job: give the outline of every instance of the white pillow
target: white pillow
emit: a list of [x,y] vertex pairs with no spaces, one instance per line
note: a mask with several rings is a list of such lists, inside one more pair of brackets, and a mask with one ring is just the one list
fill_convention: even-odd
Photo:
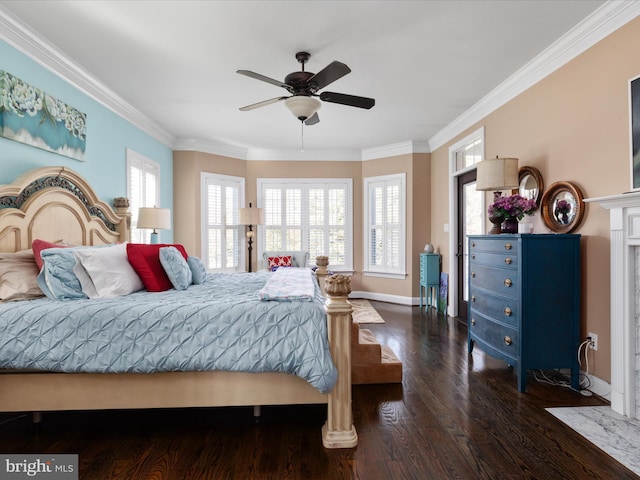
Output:
[[[83,275],[78,275],[74,267],[74,272],[80,281],[84,292],[90,299],[94,294],[98,297],[114,297],[129,294],[143,289],[144,287],[141,280],[129,262],[127,256],[126,243],[113,246],[75,250],[74,255],[77,261],[84,269],[93,284],[94,292]],[[85,283],[88,287],[85,292]]]

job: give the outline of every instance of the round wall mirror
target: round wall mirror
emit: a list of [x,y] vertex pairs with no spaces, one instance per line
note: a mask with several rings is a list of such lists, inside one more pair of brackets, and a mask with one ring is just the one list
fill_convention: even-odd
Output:
[[541,204],[541,201],[544,189],[544,184],[542,176],[536,167],[524,166],[519,169],[519,188],[513,193],[517,193],[526,199],[534,199],[538,208]]
[[556,182],[550,186],[548,190],[544,193],[542,200],[542,215],[543,221],[547,228],[553,232],[558,233],[569,233],[576,229],[581,223],[584,213],[585,208],[583,200],[583,195],[579,187],[570,182]]

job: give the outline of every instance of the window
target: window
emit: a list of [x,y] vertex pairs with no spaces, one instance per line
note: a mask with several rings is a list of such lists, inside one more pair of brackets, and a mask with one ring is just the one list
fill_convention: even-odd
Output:
[[127,195],[130,201],[131,223],[131,241],[135,243],[150,243],[150,239],[151,229],[137,229],[138,211],[140,207],[159,207],[160,175],[160,165],[155,162],[132,150],[126,149],[127,169]]
[[208,270],[238,270],[244,267],[244,255],[241,255],[241,249],[244,253],[244,239],[240,236],[241,229],[238,224],[239,212],[241,205],[240,199],[244,197],[244,179],[240,177],[235,177],[205,173],[202,173],[201,179],[202,187],[202,260]]
[[352,261],[352,179],[259,179],[258,183],[265,224],[259,227],[260,237],[259,252],[277,250],[308,251],[312,263],[318,255],[328,255],[330,268],[335,271],[349,271],[353,270]]
[[379,274],[405,277],[405,236],[406,222],[405,218],[406,200],[406,174],[397,174],[385,176],[365,178],[364,182],[365,242],[364,249],[365,253],[364,266],[365,272],[371,274]]

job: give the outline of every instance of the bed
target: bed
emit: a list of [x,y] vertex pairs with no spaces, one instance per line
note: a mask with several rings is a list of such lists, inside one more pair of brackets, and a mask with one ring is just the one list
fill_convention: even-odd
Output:
[[[327,404],[327,419],[322,429],[322,441],[325,448],[350,448],[357,445],[357,434],[352,420],[351,399],[351,353],[350,349],[351,307],[347,300],[350,289],[348,278],[338,275],[327,277],[327,257],[319,257],[317,272],[319,287],[311,302],[323,304],[321,323],[315,326],[328,341],[329,360],[335,368],[333,374],[308,374],[304,371],[310,362],[308,358],[277,358],[275,363],[290,364],[291,374],[277,368],[264,372],[253,369],[234,371],[219,369],[222,364],[208,363],[192,353],[195,364],[182,369],[183,359],[150,372],[137,367],[151,354],[138,352],[131,365],[98,365],[87,371],[76,371],[72,363],[60,361],[59,371],[24,370],[19,362],[0,369],[0,412],[38,412],[72,410],[164,408],[311,404]],[[63,240],[72,245],[97,246],[123,243],[129,240],[130,216],[126,199],[114,199],[115,208],[100,200],[87,182],[74,171],[61,167],[47,167],[28,172],[9,185],[0,186],[0,252],[17,252],[30,249],[35,239],[53,242]],[[125,319],[126,309],[117,310],[118,301],[107,299],[59,301],[46,299],[0,303],[0,315],[4,310],[6,319],[16,314],[18,305],[45,318],[44,311],[84,308],[110,311],[114,318],[109,323],[119,323],[118,331],[129,332],[132,322]],[[184,292],[173,290],[161,293],[138,292],[127,296],[136,303],[142,303],[145,294],[160,302],[147,310],[157,311],[167,305],[178,304],[183,310],[196,303],[208,310],[227,280],[208,273],[206,282],[216,293],[203,290],[204,285],[192,285]],[[263,302],[251,300],[256,311],[254,325],[265,315],[273,303],[284,304],[291,319],[311,316],[294,302]],[[238,295],[255,298],[248,285],[263,286],[269,271],[252,274],[232,274],[244,277],[247,290],[236,289]],[[176,320],[170,333],[187,345],[193,338],[179,329],[184,322]],[[268,349],[257,344],[245,349],[256,357],[267,356]],[[209,337],[211,326],[206,325],[198,329],[200,339]],[[130,342],[143,344],[138,335],[123,335]],[[71,342],[71,334],[54,333],[52,337],[65,336],[65,343]],[[172,320],[174,313],[167,311],[164,318]],[[35,328],[25,321],[23,331]],[[83,362],[92,355],[77,355]],[[20,332],[0,324],[7,331]],[[197,344],[191,351],[199,352]]]

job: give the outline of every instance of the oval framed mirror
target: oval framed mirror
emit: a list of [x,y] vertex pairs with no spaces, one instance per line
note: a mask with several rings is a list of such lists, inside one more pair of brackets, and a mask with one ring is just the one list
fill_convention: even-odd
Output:
[[518,175],[519,179],[519,188],[512,193],[516,193],[527,199],[535,199],[537,207],[540,207],[544,189],[544,184],[542,176],[537,168],[528,166],[524,166],[519,169]]
[[584,215],[585,205],[583,201],[583,195],[579,187],[571,182],[563,181],[552,184],[544,194],[542,198],[541,209],[543,222],[548,229],[555,233],[569,233],[576,229],[580,224]]

